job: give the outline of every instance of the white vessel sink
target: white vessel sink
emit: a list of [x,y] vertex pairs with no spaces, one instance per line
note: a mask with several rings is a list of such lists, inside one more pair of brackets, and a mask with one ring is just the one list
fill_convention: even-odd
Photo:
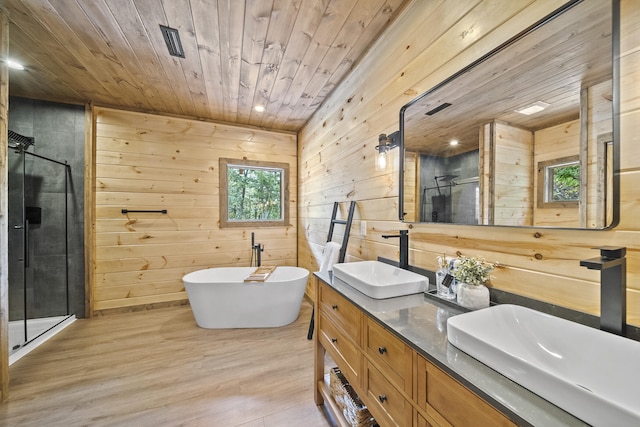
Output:
[[333,266],[333,275],[349,285],[368,296],[375,299],[382,299],[423,292],[427,289],[428,283],[428,278],[424,276],[377,261],[362,261],[350,263],[340,263]]
[[593,426],[623,426],[640,425],[640,342],[635,341],[523,307],[514,305],[500,305],[448,318],[448,339],[451,344],[516,382]]

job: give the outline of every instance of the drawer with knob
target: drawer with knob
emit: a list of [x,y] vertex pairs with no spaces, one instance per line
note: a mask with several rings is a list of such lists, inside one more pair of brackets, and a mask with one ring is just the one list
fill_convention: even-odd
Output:
[[372,414],[381,426],[411,426],[413,408],[410,403],[397,388],[393,386],[377,368],[367,361],[366,366],[366,404]]
[[353,341],[343,334],[339,328],[322,312],[318,319],[319,333],[319,340],[322,345],[342,371],[352,385],[357,388],[359,384],[363,356],[359,348],[353,342]]
[[361,345],[361,335],[362,313],[352,303],[324,284],[319,285],[319,309],[336,323],[346,334],[350,336],[356,344]]
[[422,357],[418,355],[416,380],[418,389],[416,399],[419,406],[433,419],[442,425],[464,426],[469,425],[480,425],[490,427],[514,427],[514,423],[487,402],[461,384],[456,380]]
[[365,338],[366,342],[366,350],[368,357],[376,363],[385,374],[388,379],[393,382],[396,386],[410,395],[412,390],[412,350],[396,337],[370,318],[367,317]]

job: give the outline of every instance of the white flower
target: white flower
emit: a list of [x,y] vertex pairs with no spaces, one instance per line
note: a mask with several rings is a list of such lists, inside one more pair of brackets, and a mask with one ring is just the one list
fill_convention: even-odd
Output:
[[495,267],[495,263],[488,263],[483,259],[476,257],[468,257],[460,256],[454,263],[454,267],[451,274],[460,282],[463,282],[472,285],[484,285],[490,278],[490,274]]

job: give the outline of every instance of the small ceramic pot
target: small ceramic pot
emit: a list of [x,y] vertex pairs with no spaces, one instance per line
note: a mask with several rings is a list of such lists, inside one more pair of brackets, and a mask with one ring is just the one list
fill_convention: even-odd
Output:
[[490,296],[488,288],[483,285],[472,285],[459,282],[457,286],[457,302],[462,306],[474,310],[489,307]]

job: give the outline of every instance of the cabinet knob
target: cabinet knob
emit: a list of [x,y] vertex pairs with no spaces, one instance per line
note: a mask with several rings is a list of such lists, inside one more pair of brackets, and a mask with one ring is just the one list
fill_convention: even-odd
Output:
[[382,394],[384,395],[379,395],[378,398],[381,403],[383,403],[388,400],[387,399],[386,395]]
[[338,308],[338,306],[339,305],[336,304],[332,305],[332,309],[335,310],[339,309]]
[[378,350],[381,355],[387,352],[387,351],[386,347],[379,347]]
[[336,343],[338,339],[336,338],[331,338],[331,341],[332,343]]

